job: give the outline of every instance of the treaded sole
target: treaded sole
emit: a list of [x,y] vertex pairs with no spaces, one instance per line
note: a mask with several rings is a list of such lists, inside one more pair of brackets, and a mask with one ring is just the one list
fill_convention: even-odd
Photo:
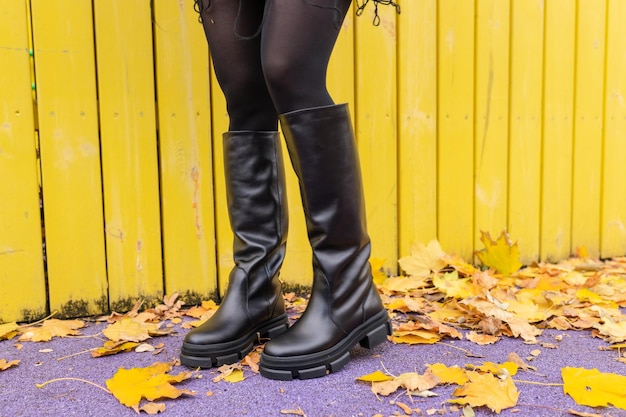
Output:
[[251,332],[244,335],[237,340],[211,345],[196,345],[183,342],[180,357],[181,364],[193,368],[208,368],[217,367],[222,365],[235,363],[241,360],[253,349],[255,341],[261,338],[272,338],[284,332],[288,329],[288,320],[286,315],[282,315],[258,326]]
[[391,323],[387,311],[383,310],[365,323],[358,327],[345,338],[333,347],[323,351],[291,358],[272,357],[264,353],[261,355],[260,370],[261,375],[269,379],[289,381],[295,378],[300,379],[310,379],[324,376],[338,371],[350,361],[350,349],[357,343],[366,348],[370,349],[386,341],[388,336],[392,334]]

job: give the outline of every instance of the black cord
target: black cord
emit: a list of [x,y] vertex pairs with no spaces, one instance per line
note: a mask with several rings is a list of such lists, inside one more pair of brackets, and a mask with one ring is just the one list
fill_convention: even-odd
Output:
[[[400,14],[401,10],[399,5],[392,0],[372,0],[374,3],[374,11],[373,26],[380,26],[380,18],[378,12],[378,4],[384,5],[388,5],[393,6],[398,14]],[[357,16],[361,16],[365,8],[370,0],[356,0],[357,5],[356,14]]]

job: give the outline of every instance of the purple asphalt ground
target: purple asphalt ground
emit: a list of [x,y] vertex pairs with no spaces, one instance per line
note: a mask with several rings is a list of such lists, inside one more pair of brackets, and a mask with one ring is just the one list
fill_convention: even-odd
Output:
[[[214,370],[200,370],[201,378],[194,378],[175,385],[198,393],[194,396],[186,396],[173,400],[163,400],[168,409],[161,415],[174,417],[235,416],[286,416],[285,410],[301,410],[308,417],[391,416],[405,415],[394,400],[423,410],[413,416],[427,416],[427,410],[447,408],[446,416],[461,416],[461,410],[451,411],[445,400],[452,398],[453,387],[437,387],[433,390],[440,396],[426,399],[411,397],[399,392],[388,397],[376,398],[367,384],[354,381],[358,377],[384,368],[394,374],[425,371],[425,364],[441,363],[451,365],[481,364],[485,361],[500,363],[505,361],[509,353],[516,352],[523,358],[530,357],[531,350],[540,349],[542,353],[530,363],[538,369],[535,373],[520,371],[513,379],[552,383],[561,383],[560,369],[564,367],[581,367],[626,375],[626,364],[616,361],[618,352],[598,349],[608,345],[586,332],[548,330],[537,339],[541,342],[558,344],[557,350],[524,344],[521,340],[505,338],[494,345],[480,346],[470,342],[444,339],[445,344],[407,346],[386,343],[371,350],[355,347],[352,352],[352,360],[339,372],[314,380],[275,381],[266,379],[244,367],[246,380],[238,383],[211,382],[218,373]],[[0,342],[0,359],[22,361],[16,366],[0,373],[0,417],[43,416],[61,416],[120,417],[137,415],[133,410],[122,405],[111,395],[93,386],[77,381],[53,382],[41,389],[35,385],[56,378],[80,378],[102,385],[120,368],[144,367],[158,361],[164,362],[176,359],[186,330],[177,326],[174,335],[148,340],[153,344],[164,343],[166,347],[160,354],[129,352],[107,357],[93,358],[88,354],[74,354],[103,345],[102,337],[57,338],[45,343],[23,342],[21,351],[15,346],[17,339]],[[565,417],[568,409],[614,417],[626,417],[626,411],[614,408],[591,408],[578,405],[558,387],[516,383],[520,395],[517,407],[501,411],[500,416]],[[82,335],[98,335],[105,326],[101,323],[88,323]],[[474,408],[476,416],[497,415],[484,407]],[[467,357],[464,352],[451,346],[465,349],[484,358]],[[172,374],[187,368],[176,366]],[[561,342],[555,340],[555,335],[564,335]]]

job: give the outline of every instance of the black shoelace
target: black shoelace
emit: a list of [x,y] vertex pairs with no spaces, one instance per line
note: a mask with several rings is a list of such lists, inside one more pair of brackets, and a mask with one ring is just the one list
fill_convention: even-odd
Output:
[[[373,26],[380,26],[380,17],[378,13],[378,8],[379,4],[384,5],[388,5],[393,6],[398,14],[400,14],[401,10],[399,5],[392,0],[372,0],[374,3],[374,11]],[[357,6],[356,15],[361,16],[365,8],[370,0],[356,0]]]

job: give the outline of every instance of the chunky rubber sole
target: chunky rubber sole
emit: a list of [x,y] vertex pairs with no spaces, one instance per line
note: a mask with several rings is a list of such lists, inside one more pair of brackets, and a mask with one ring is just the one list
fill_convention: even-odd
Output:
[[193,368],[208,368],[217,367],[222,365],[235,363],[243,359],[253,348],[256,341],[261,338],[273,338],[285,332],[288,328],[288,319],[286,313],[269,321],[262,323],[252,331],[235,340],[218,344],[206,345],[200,345],[183,342],[180,357],[181,364]]
[[386,341],[388,336],[392,335],[392,327],[387,311],[383,310],[353,331],[336,345],[323,351],[310,354],[291,357],[275,357],[262,352],[260,363],[260,374],[268,379],[289,381],[295,378],[302,379],[308,379],[320,377],[339,370],[350,361],[350,350],[358,343],[365,348],[370,349]]

